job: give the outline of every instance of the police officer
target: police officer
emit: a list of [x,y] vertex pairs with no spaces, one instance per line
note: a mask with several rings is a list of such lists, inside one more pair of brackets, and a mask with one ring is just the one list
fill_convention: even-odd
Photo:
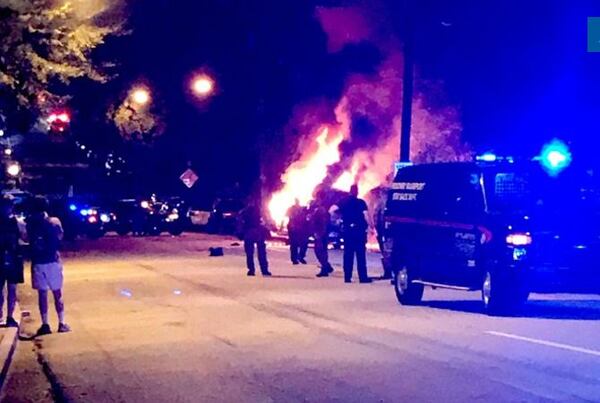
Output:
[[343,223],[344,252],[343,259],[344,275],[346,284],[352,282],[354,259],[356,255],[357,266],[357,270],[360,283],[369,283],[373,281],[368,277],[366,261],[366,249],[368,225],[368,207],[365,201],[358,197],[358,186],[354,185],[351,188],[349,197],[344,201],[340,207]]
[[254,252],[256,247],[260,269],[263,276],[272,276],[269,271],[266,247],[266,241],[268,232],[267,228],[263,225],[261,210],[254,200],[251,200],[247,206],[239,214],[240,235],[244,242],[244,247],[248,271],[247,276],[255,276],[255,271]]
[[334,269],[329,262],[328,257],[329,229],[331,217],[323,202],[318,199],[316,200],[311,212],[310,220],[314,235],[314,249],[315,255],[320,265],[321,270],[317,275],[317,277],[326,277],[335,270]]
[[[385,216],[385,203],[387,195],[384,190],[381,190],[378,196],[377,205],[375,209],[374,219],[378,245],[381,253],[383,253],[384,249]],[[383,264],[384,272],[381,279],[392,279],[391,268],[387,265]]]
[[294,205],[288,210],[288,232],[290,248],[290,257],[293,264],[296,265],[300,263],[307,264],[306,260],[305,260],[308,247],[307,212],[305,208],[301,206],[299,201],[297,198]]

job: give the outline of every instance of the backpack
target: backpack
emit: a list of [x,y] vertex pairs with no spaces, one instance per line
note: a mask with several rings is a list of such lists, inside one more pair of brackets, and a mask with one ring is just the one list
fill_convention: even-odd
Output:
[[32,257],[33,262],[41,264],[52,263],[58,260],[58,251],[60,246],[60,242],[57,230],[48,219],[43,219],[31,226],[29,230],[30,242]]

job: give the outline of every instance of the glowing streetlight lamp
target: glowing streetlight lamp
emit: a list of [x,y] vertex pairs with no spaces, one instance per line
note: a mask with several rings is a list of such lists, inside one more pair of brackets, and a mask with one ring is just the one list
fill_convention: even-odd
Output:
[[18,162],[11,162],[7,167],[6,171],[9,176],[14,177],[18,177],[21,172],[21,168]]
[[214,92],[215,83],[213,79],[206,75],[200,75],[195,77],[192,81],[192,85],[191,86],[194,93],[198,96],[202,97],[206,97],[210,95]]
[[143,106],[149,103],[151,99],[151,95],[149,90],[146,88],[142,87],[138,87],[133,89],[130,96],[132,101],[136,104],[140,106]]
[[7,148],[4,150],[4,154],[7,156],[11,156],[13,151],[12,150],[11,148]]

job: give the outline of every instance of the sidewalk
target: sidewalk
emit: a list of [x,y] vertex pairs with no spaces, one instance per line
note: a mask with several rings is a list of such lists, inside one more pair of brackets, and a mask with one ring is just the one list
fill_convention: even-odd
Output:
[[[0,329],[0,395],[1,397],[6,378],[18,340],[19,328],[8,328],[3,326]],[[21,320],[21,311],[17,305],[15,312],[15,318],[20,324]]]

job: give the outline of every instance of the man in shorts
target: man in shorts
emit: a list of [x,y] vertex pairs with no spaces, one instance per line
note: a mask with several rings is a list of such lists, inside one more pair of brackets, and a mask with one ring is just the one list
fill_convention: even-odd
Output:
[[48,216],[48,203],[46,199],[37,197],[33,201],[31,211],[27,221],[27,234],[31,250],[32,266],[32,287],[38,291],[38,299],[40,312],[42,320],[42,325],[38,331],[37,335],[46,335],[51,333],[48,317],[48,290],[53,292],[55,307],[59,321],[58,332],[63,333],[71,330],[64,320],[64,306],[62,294],[63,280],[63,268],[59,252],[63,231],[61,223],[57,218]]
[[12,200],[7,196],[0,198],[0,318],[3,312],[4,298],[3,292],[5,283],[7,286],[7,317],[5,323],[7,327],[18,327],[18,323],[13,316],[17,300],[17,285],[24,282],[24,274],[23,261],[19,247],[19,241],[22,237],[16,217],[12,213]]

